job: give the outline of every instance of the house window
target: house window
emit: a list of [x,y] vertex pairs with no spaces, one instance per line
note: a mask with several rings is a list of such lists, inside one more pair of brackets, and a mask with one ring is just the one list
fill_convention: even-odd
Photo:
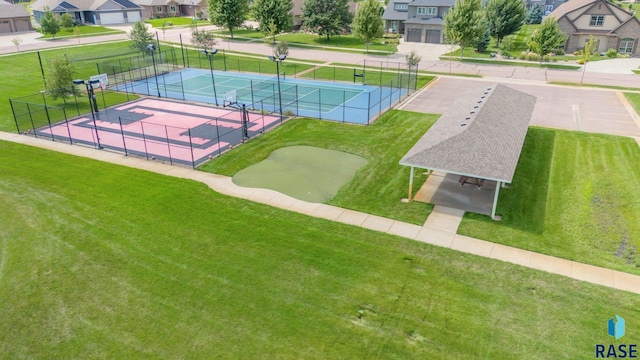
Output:
[[156,6],[156,11],[157,13],[161,13],[163,12],[162,7],[163,6]]
[[407,10],[408,8],[408,4],[395,4],[395,10]]
[[424,7],[418,7],[417,10],[417,15],[426,15],[426,8]]
[[427,10],[427,15],[437,16],[437,7],[428,7]]
[[592,15],[590,21],[590,26],[603,26],[604,22],[604,15]]
[[175,13],[176,11],[176,7],[175,5],[171,5],[169,6],[169,10],[171,13]]
[[551,13],[553,10],[553,5],[545,5],[544,9],[545,13]]
[[629,54],[633,52],[633,48],[634,46],[635,40],[630,38],[625,38],[621,40],[619,48],[619,53]]

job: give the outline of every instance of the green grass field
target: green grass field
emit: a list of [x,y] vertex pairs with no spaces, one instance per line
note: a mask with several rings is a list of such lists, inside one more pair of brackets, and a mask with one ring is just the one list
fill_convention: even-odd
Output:
[[[345,68],[329,66],[316,67],[312,70],[301,75],[299,77],[303,78],[350,82],[354,81],[354,68]],[[409,76],[405,76],[401,80],[396,72],[387,72],[372,68],[364,71],[365,77],[364,81],[367,85],[380,86],[380,85],[391,86],[393,80],[393,87],[398,87],[400,80],[405,87]],[[436,76],[418,75],[417,84],[418,89],[423,87],[435,78]],[[362,83],[362,78],[356,78],[358,83]],[[364,72],[360,69],[355,71],[360,74]],[[412,76],[412,85],[414,81]]]
[[0,235],[0,352],[7,358],[267,358],[294,359],[359,358],[396,359],[450,358],[471,359],[511,359],[590,358],[596,343],[611,343],[605,323],[616,313],[629,323],[625,340],[634,341],[639,335],[633,324],[640,323],[636,295],[354,227],[289,212],[217,194],[202,184],[0,141],[0,196],[3,200]]
[[467,213],[458,231],[462,234],[572,260],[640,275],[640,257],[638,253],[640,242],[640,148],[633,139],[613,136],[537,128],[530,128],[513,182],[513,189],[501,191],[496,213],[503,215],[503,222],[494,222],[487,217]]
[[[341,151],[361,156],[369,162],[358,172],[353,180],[339,191],[335,198],[327,203],[334,205],[422,225],[433,206],[417,202],[403,203],[399,200],[408,196],[409,168],[397,164],[401,158],[437,119],[436,115],[390,110],[369,126],[353,125],[307,119],[292,120],[263,136],[256,138],[242,146],[202,166],[201,170],[230,176],[247,167],[263,160],[273,151],[286,146],[305,145]],[[421,172],[415,171],[416,178],[424,181],[425,177]]]
[[[124,31],[103,27],[103,26],[92,25],[90,26],[80,26],[76,27],[80,30],[80,37],[107,35],[115,34],[124,33]],[[74,37],[78,36],[74,33],[75,27],[71,27],[67,28],[61,28],[59,32],[55,35],[55,39],[60,38]],[[39,39],[51,39],[54,37],[50,34],[47,34],[40,37]]]

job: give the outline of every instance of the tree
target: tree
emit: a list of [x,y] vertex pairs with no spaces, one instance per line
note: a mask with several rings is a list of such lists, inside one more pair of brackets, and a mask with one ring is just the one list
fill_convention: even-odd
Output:
[[194,29],[191,34],[192,36],[192,44],[193,44],[203,49],[209,49],[213,48],[213,46],[217,44],[217,38],[216,40],[212,31],[201,30],[201,31]]
[[210,22],[215,25],[228,29],[230,33],[231,38],[233,38],[233,30],[241,26],[245,20],[245,18],[249,11],[248,0],[208,0],[208,14]]
[[80,39],[81,31],[78,25],[75,25],[73,31],[74,34],[77,38],[78,44],[80,44]]
[[485,7],[485,16],[489,30],[492,36],[497,39],[497,43],[499,46],[504,37],[519,31],[522,26],[526,16],[526,11],[523,0],[489,0]]
[[480,0],[456,0],[455,5],[444,17],[444,33],[446,38],[451,42],[460,46],[460,59],[463,55],[464,48],[476,43],[480,37],[484,36],[486,29],[480,4]]
[[15,36],[17,37],[12,38],[11,42],[17,47],[17,51],[20,52],[20,45],[23,41],[19,36]]
[[540,26],[532,34],[528,45],[533,52],[539,55],[542,61],[544,56],[548,54],[553,50],[561,46],[566,41],[567,37],[559,28],[556,18],[552,17],[547,17],[542,22]]
[[46,83],[47,90],[54,100],[60,98],[66,99],[66,98],[75,93],[75,88],[73,85],[73,70],[71,65],[68,61],[66,57],[58,57],[51,59],[49,75],[47,78]]
[[152,34],[148,32],[146,26],[142,21],[137,21],[133,26],[129,35],[129,37],[131,42],[130,46],[135,49],[141,52],[146,53],[148,50],[148,45],[154,42],[154,38]]
[[281,55],[288,55],[289,51],[288,44],[286,41],[278,41],[273,48],[273,54],[276,58],[280,58]]
[[542,22],[543,14],[543,10],[540,4],[536,4],[531,10],[528,15],[527,22],[529,24],[539,24]]
[[475,45],[475,50],[478,52],[482,52],[486,51],[490,42],[490,33],[488,29],[489,28],[487,28],[484,35],[478,39]]
[[64,28],[69,28],[73,26],[74,19],[73,18],[70,14],[66,13],[65,13],[60,16],[60,25]]
[[302,8],[302,17],[303,27],[308,30],[325,36],[328,41],[332,35],[337,35],[344,31],[351,23],[353,19],[353,15],[349,11],[348,0],[304,0]]
[[55,34],[60,31],[60,23],[58,19],[54,15],[49,8],[45,8],[44,16],[40,18],[40,22],[41,28],[42,33],[46,35],[50,33],[55,40]]
[[[415,50],[411,50],[405,57],[407,67],[409,71],[408,83],[411,84],[411,69],[418,66],[422,58],[423,57],[419,56]],[[416,75],[416,86],[417,84],[417,73]]]
[[252,11],[255,18],[259,23],[258,29],[265,34],[273,33],[275,28],[275,34],[288,31],[291,29],[293,22],[293,18],[291,12],[293,8],[293,4],[292,0],[255,0],[252,7]]
[[587,64],[590,60],[591,55],[593,55],[597,49],[596,48],[596,41],[593,36],[594,35],[589,35],[589,39],[586,43],[585,41],[584,50],[580,60],[578,62],[582,64],[583,64],[583,71],[581,75],[581,79],[580,84],[584,83],[583,82],[584,75],[586,71],[586,68]]
[[515,37],[513,36],[508,36],[503,39],[503,40],[499,46],[500,54],[504,57],[508,59],[511,58],[511,53],[515,48]]
[[274,21],[272,21],[269,25],[263,32],[265,36],[264,38],[265,44],[269,45],[273,45],[276,44],[276,37],[279,33]]
[[355,15],[352,26],[352,31],[356,36],[365,40],[367,53],[368,51],[368,46],[371,40],[380,37],[384,34],[384,25],[381,17],[380,10],[381,7],[379,2],[375,0],[366,0],[360,3],[360,7]]

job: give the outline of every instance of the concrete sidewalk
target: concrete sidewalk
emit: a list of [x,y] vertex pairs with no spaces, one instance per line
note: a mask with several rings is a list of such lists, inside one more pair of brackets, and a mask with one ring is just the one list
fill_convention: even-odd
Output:
[[423,226],[416,225],[329,205],[305,202],[271,190],[239,187],[233,183],[230,177],[177,167],[106,151],[102,151],[87,147],[74,145],[5,132],[0,132],[0,140],[9,141],[116,164],[171,176],[203,182],[212,189],[220,193],[316,217],[386,233],[454,250],[515,264],[596,284],[640,294],[640,276],[571,261],[456,234],[463,212],[447,208],[435,207]]

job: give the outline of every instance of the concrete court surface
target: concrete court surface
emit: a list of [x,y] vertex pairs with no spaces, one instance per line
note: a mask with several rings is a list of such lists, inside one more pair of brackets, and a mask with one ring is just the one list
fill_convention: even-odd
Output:
[[495,181],[486,181],[481,189],[471,184],[460,185],[459,180],[460,176],[458,175],[434,171],[420,189],[414,196],[413,200],[465,211],[486,215],[491,215],[496,185]]
[[[546,86],[504,82],[505,85],[537,97],[536,103],[530,124],[537,126],[627,136],[640,137],[640,128],[614,91],[590,89],[579,89],[567,87],[544,85]],[[440,114],[444,113],[460,94],[467,89],[486,87],[495,82],[471,79],[449,78],[443,77],[402,107],[403,110]]]

